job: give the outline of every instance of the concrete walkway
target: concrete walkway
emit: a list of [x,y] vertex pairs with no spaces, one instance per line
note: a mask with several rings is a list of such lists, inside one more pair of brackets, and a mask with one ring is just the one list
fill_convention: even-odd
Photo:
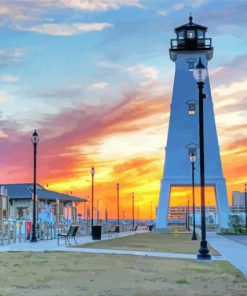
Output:
[[[27,251],[36,252],[67,252],[88,253],[107,254],[130,255],[140,256],[155,257],[169,258],[186,259],[196,259],[196,254],[186,254],[178,253],[158,252],[142,251],[130,250],[105,249],[81,248],[74,248],[70,246],[64,244],[64,240],[61,240],[59,247],[57,244],[57,240],[49,240],[39,241],[36,243],[24,242],[12,244],[7,244],[0,247],[0,252],[29,252]],[[133,235],[136,233],[132,231],[130,232],[123,232],[118,234],[111,237],[107,234],[102,235],[102,240],[106,240]],[[92,240],[91,236],[85,236],[77,238],[78,244],[83,245],[92,242],[97,242],[94,240]],[[213,256],[212,259],[215,260],[222,260],[221,256]],[[147,231],[137,231],[137,233],[143,233]],[[73,239],[70,239],[71,243],[73,242]]]
[[[31,243],[30,241],[22,242],[18,242],[10,244],[0,245],[0,252],[6,252],[31,251],[35,251],[39,252],[50,251],[72,251],[76,248],[69,248],[69,246],[65,245],[65,241],[64,239],[60,239],[60,244],[58,247],[57,240],[58,239],[53,239],[51,240],[41,240],[35,243]],[[118,234],[111,237],[109,237],[109,234],[103,234],[101,239],[103,240],[107,240],[112,239],[117,237],[121,237],[133,235],[135,234],[135,232],[129,231],[127,232],[123,232]],[[86,244],[92,242],[98,242],[94,240],[93,241],[91,236],[83,236],[81,237],[77,237],[76,239],[79,245],[80,244]],[[71,245],[74,245],[74,238],[69,238]]]
[[[238,242],[228,238],[227,236],[218,235],[214,232],[208,232],[207,235],[207,240],[210,245],[222,255],[222,258],[228,261],[238,269],[246,276],[247,276],[247,245]],[[246,235],[246,239],[247,241],[247,237]]]

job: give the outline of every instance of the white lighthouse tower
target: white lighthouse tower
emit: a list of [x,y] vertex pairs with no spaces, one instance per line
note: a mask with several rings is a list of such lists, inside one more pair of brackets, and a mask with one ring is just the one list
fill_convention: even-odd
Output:
[[[174,62],[176,67],[171,107],[164,169],[161,184],[158,209],[156,223],[156,230],[163,230],[167,228],[167,224],[168,210],[170,198],[171,188],[181,186],[191,186],[192,182],[191,171],[191,164],[189,160],[189,153],[194,152],[197,156],[195,175],[195,185],[200,186],[200,172],[199,168],[200,160],[199,137],[198,100],[198,89],[193,74],[193,69],[197,64],[200,57],[207,69],[208,62],[213,56],[212,38],[206,38],[207,27],[196,24],[192,22],[193,18],[190,15],[189,23],[175,28],[176,38],[171,40],[170,59]],[[204,101],[204,132],[205,182],[206,186],[213,186],[215,190],[216,201],[220,228],[228,228],[228,204],[225,180],[223,175],[219,147],[215,122],[210,86],[209,77],[205,82],[204,89],[207,97]]]

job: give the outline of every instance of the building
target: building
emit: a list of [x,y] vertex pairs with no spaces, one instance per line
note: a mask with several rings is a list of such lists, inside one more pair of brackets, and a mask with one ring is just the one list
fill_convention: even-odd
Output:
[[233,191],[232,194],[232,206],[241,207],[245,207],[245,192]]
[[[82,198],[49,190],[38,184],[37,184],[36,188],[37,200],[37,214],[38,220],[50,222],[54,223],[56,222],[58,223],[67,219],[73,219],[73,221],[77,221],[77,205],[82,202],[86,202],[87,200]],[[33,183],[25,183],[23,184],[4,184],[0,185],[1,191],[5,193],[5,196],[9,196],[9,218],[16,220],[31,220],[33,213],[33,205],[32,201],[33,195]]]
[[[199,146],[200,142],[199,133],[199,93],[197,83],[194,77],[193,72],[200,60],[207,71],[208,63],[212,58],[214,49],[212,45],[212,39],[207,37],[207,27],[195,23],[190,15],[189,22],[181,26],[175,28],[176,39],[171,39],[169,52],[170,58],[175,64],[175,74],[172,97],[166,149],[165,150],[165,161],[162,180],[160,188],[159,203],[156,222],[156,229],[161,231],[167,229],[168,210],[172,188],[181,187],[191,187],[192,181],[192,166],[189,157],[192,153],[196,156],[195,169],[194,174],[195,186],[200,186],[200,151]],[[203,102],[204,110],[204,135],[205,185],[213,187],[215,192],[219,224],[220,229],[228,228],[228,203],[225,179],[223,174],[218,140],[213,107],[209,78],[205,77],[204,90],[206,97]]]
[[3,188],[5,187],[0,187],[0,221],[4,219],[8,219],[9,217],[9,198],[7,194],[7,190],[5,189]]

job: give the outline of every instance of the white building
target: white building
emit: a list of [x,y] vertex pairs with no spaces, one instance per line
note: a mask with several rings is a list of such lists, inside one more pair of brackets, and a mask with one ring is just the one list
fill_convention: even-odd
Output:
[[232,206],[245,207],[245,192],[233,191],[232,194]]

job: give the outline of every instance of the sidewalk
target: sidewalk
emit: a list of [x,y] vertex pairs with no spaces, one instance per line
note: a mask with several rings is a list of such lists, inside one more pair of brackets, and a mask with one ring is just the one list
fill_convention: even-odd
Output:
[[[54,239],[50,240],[41,240],[35,243],[31,243],[30,241],[22,242],[18,242],[10,244],[0,245],[0,253],[3,252],[9,252],[34,251],[38,252],[53,251],[72,251],[76,248],[71,248],[70,249],[68,245],[65,245],[65,241],[64,239],[60,239],[60,244],[58,247],[57,240],[58,239]],[[93,241],[91,236],[83,236],[81,237],[76,237],[78,244],[84,244],[92,242],[96,242],[94,239]],[[129,231],[127,232],[123,232],[118,234],[118,237],[122,237],[132,235],[136,234],[134,233],[136,232]],[[101,238],[103,240],[107,240],[112,239],[117,237],[115,236],[109,237],[109,234],[103,234]],[[75,245],[74,244],[74,240],[70,238],[71,246]]]
[[228,261],[238,269],[246,276],[247,276],[247,245],[243,244],[221,235],[218,235],[214,232],[207,232],[207,240],[210,245],[222,255],[222,258]]
[[[66,252],[89,253],[107,254],[130,255],[152,257],[172,258],[177,259],[196,259],[196,254],[188,254],[176,253],[160,252],[125,250],[110,249],[106,249],[80,248],[73,248],[74,243],[70,246],[64,244],[62,239],[59,247],[57,244],[57,240],[53,239],[53,240],[43,240],[36,243],[24,242],[0,246],[0,252],[29,252],[27,251],[36,252]],[[132,231],[127,232],[123,232],[113,236],[110,239],[109,234],[102,235],[102,240],[116,239],[120,237],[130,236],[136,234]],[[92,242],[97,242],[94,240],[92,240],[91,236],[78,237],[77,240],[78,244],[86,244]],[[212,260],[222,260],[221,256],[212,256]],[[139,231],[137,233],[141,233],[144,231]],[[73,242],[73,239],[70,241]]]

